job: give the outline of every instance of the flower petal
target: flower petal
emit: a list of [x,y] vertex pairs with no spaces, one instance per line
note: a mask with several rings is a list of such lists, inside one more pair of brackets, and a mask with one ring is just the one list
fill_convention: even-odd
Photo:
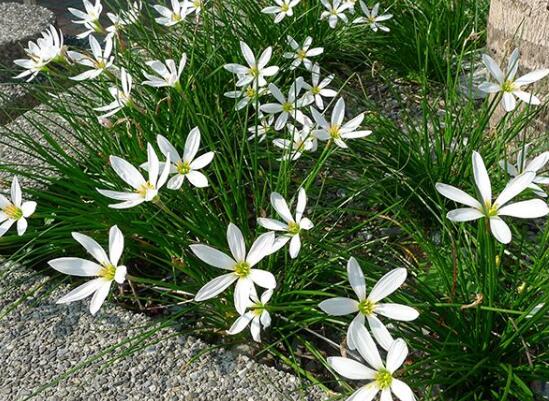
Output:
[[356,326],[356,329],[354,337],[355,344],[358,350],[361,355],[374,369],[378,370],[384,368],[383,363],[380,355],[376,345],[374,341],[364,326]]
[[447,213],[447,218],[452,221],[461,222],[472,221],[484,217],[484,213],[477,209],[471,208],[458,208]]
[[72,237],[84,247],[88,253],[96,259],[100,264],[104,265],[109,263],[109,259],[105,251],[95,240],[90,237],[86,235],[75,232],[73,232]]
[[94,262],[79,258],[73,257],[62,257],[64,258],[59,258],[48,261],[48,264],[54,269],[62,273],[75,276],[86,277],[94,277],[98,274],[101,269],[100,265]]
[[95,292],[91,300],[90,305],[90,314],[95,315],[103,304],[109,293],[111,285],[111,281],[103,280],[101,285]]
[[500,218],[496,216],[490,218],[490,228],[492,233],[496,239],[500,242],[504,244],[508,244],[512,239],[512,235],[510,230],[507,224]]
[[244,261],[246,257],[246,249],[244,239],[241,230],[237,226],[232,223],[230,223],[227,230],[227,236],[228,244],[234,259],[238,262]]
[[482,199],[485,204],[492,201],[491,183],[486,169],[485,165],[481,156],[478,152],[474,151],[472,157],[473,170],[475,182],[478,189],[481,195]]
[[441,183],[437,183],[435,187],[438,192],[445,197],[454,201],[477,209],[481,209],[482,205],[474,198],[468,194],[461,190],[453,186]]
[[408,385],[401,381],[395,378],[393,378],[391,386],[391,390],[395,395],[397,397],[402,401],[415,401],[416,399],[412,391]]
[[141,185],[145,184],[145,180],[143,177],[135,167],[125,160],[116,156],[110,156],[110,163],[113,169],[120,178],[135,189],[138,189]]
[[383,323],[376,317],[376,316],[372,315],[367,317],[368,323],[373,336],[377,342],[383,349],[388,350],[393,342],[394,340],[393,338]]
[[289,252],[291,258],[294,259],[297,257],[301,248],[301,243],[300,236],[298,235],[294,235],[290,241]]
[[244,314],[249,304],[250,295],[252,290],[253,282],[251,279],[246,277],[247,278],[239,278],[236,283],[234,294],[234,301],[235,307],[237,311],[240,315]]
[[259,269],[252,269],[250,273],[250,277],[253,282],[259,286],[266,289],[274,289],[276,286],[276,280],[273,274],[267,271]]
[[358,310],[358,301],[348,298],[340,297],[337,297],[329,299],[323,301],[319,304],[319,308],[324,312],[332,316],[341,316],[357,312]]
[[533,200],[524,201],[511,204],[504,207],[498,210],[498,216],[509,216],[521,218],[537,218],[545,216],[549,213],[549,208],[545,202],[539,199],[531,199]]
[[248,312],[236,319],[232,326],[231,326],[229,330],[227,330],[227,334],[232,335],[238,334],[239,333],[243,331],[254,317],[255,316],[253,312]]
[[212,280],[204,285],[198,292],[195,296],[194,300],[198,302],[213,298],[222,292],[239,278],[233,273],[229,273],[217,277]]
[[109,258],[112,265],[117,266],[124,248],[124,238],[122,233],[116,225],[111,227],[109,234]]
[[375,376],[375,371],[367,367],[361,363],[356,361],[352,359],[341,357],[328,357],[327,362],[331,368],[335,370],[339,374],[344,377],[348,379],[355,380],[372,380]]
[[274,242],[275,236],[273,232],[269,232],[259,236],[254,242],[251,247],[245,259],[248,264],[252,267],[254,266],[266,256],[270,254]]
[[351,257],[347,264],[347,272],[349,281],[352,288],[360,301],[366,299],[366,285],[364,276],[361,268],[357,261],[354,257]]
[[404,268],[398,268],[394,269],[383,276],[375,285],[370,293],[368,299],[376,303],[382,299],[388,296],[398,289],[402,285],[406,279],[407,275],[407,270]]
[[402,366],[408,354],[408,348],[406,342],[402,339],[399,338],[394,341],[388,351],[386,362],[386,367],[389,372],[393,373]]
[[271,204],[278,214],[288,223],[294,221],[286,201],[279,193],[273,192],[270,197]]
[[494,203],[498,208],[502,207],[503,205],[523,191],[529,186],[536,175],[534,172],[528,172],[528,171],[508,181],[509,182],[501,193],[497,198]]
[[207,264],[216,267],[227,270],[234,270],[235,263],[237,262],[224,253],[216,249],[206,245],[200,244],[194,244],[190,246],[191,251],[200,259]]
[[56,303],[60,304],[61,303],[68,303],[80,300],[90,295],[102,286],[106,281],[100,277],[95,279],[87,282],[79,286],[58,300]]

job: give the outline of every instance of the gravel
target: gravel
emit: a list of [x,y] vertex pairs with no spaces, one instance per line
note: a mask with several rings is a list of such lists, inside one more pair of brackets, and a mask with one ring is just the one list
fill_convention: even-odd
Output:
[[[215,350],[190,361],[211,345],[197,338],[181,334],[172,328],[161,329],[149,338],[142,338],[150,330],[161,323],[144,315],[131,312],[106,302],[95,318],[90,315],[86,301],[65,305],[56,305],[54,301],[70,289],[66,284],[54,284],[55,281],[22,266],[4,263],[0,270],[3,275],[0,280],[0,374],[3,382],[0,388],[0,399],[4,401],[23,401],[45,385],[51,384],[31,399],[45,401],[74,401],[78,400],[127,401],[231,400],[236,401],[321,400],[325,395],[317,388],[308,388],[295,376],[256,362],[243,354],[223,349]],[[13,304],[26,295],[26,299],[13,308]],[[71,374],[70,370],[79,367]]]

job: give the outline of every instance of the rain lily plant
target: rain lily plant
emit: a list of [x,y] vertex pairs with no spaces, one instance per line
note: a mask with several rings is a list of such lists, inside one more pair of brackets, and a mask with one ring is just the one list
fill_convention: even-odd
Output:
[[100,0],[96,0],[93,5],[89,0],[83,0],[85,11],[83,11],[73,8],[68,8],[69,12],[79,19],[71,21],[74,23],[83,25],[87,30],[77,35],[77,38],[81,39],[86,37],[92,33],[104,33],[104,28],[100,25],[99,19],[103,9],[103,7]]
[[344,23],[348,23],[348,18],[345,12],[352,7],[349,2],[345,2],[341,0],[321,0],[322,5],[327,9],[321,13],[321,19],[327,19],[329,24],[330,28],[334,29],[337,25],[340,20]]
[[393,343],[393,338],[386,327],[377,316],[381,315],[388,318],[400,321],[413,321],[420,315],[417,311],[409,306],[392,303],[380,303],[380,301],[389,296],[404,284],[408,272],[403,268],[394,269],[383,276],[367,295],[365,280],[362,270],[356,259],[352,256],[347,263],[347,272],[350,285],[357,296],[357,300],[343,297],[337,297],[323,301],[319,304],[319,308],[329,315],[336,316],[343,316],[353,313],[357,314],[347,331],[347,343],[350,349],[356,349],[358,343],[357,336],[359,329],[363,327],[366,319],[371,331],[379,345],[388,351]]
[[100,112],[107,112],[102,115],[98,118],[106,118],[111,116],[117,113],[125,107],[131,106],[132,102],[131,93],[133,80],[131,75],[123,68],[121,68],[120,73],[120,78],[122,87],[121,91],[118,87],[109,87],[109,92],[114,99],[115,100],[107,105],[95,108],[93,109]]
[[237,312],[242,315],[248,306],[251,295],[255,290],[254,285],[270,290],[276,288],[276,280],[273,274],[265,270],[254,268],[263,258],[271,253],[275,235],[271,232],[260,235],[254,242],[247,253],[246,246],[241,230],[235,225],[230,223],[227,230],[227,239],[232,257],[216,249],[204,244],[195,244],[190,246],[191,251],[201,260],[207,264],[230,272],[217,277],[206,284],[199,290],[194,299],[198,302],[207,300],[217,296],[235,282],[234,303]]
[[313,152],[317,150],[318,146],[318,139],[312,135],[310,126],[304,125],[302,129],[299,129],[291,124],[287,124],[287,130],[291,133],[292,139],[277,138],[272,141],[274,145],[286,151],[280,160],[290,160],[294,161],[299,159],[304,152]]
[[170,27],[180,23],[184,20],[187,14],[188,0],[184,0],[181,2],[178,0],[171,0],[171,9],[162,5],[153,5],[153,8],[161,15],[155,19],[157,23],[165,26]]
[[516,48],[512,53],[508,61],[507,69],[504,73],[495,60],[488,55],[483,54],[482,59],[491,76],[497,81],[495,83],[489,81],[482,83],[478,88],[485,93],[502,93],[503,105],[506,112],[512,112],[516,107],[516,98],[528,104],[535,105],[541,105],[540,99],[533,94],[523,91],[522,87],[538,81],[549,75],[549,69],[542,69],[530,72],[518,78],[515,78],[519,67],[519,62],[520,52]]
[[302,124],[308,123],[309,119],[300,109],[306,106],[308,102],[308,98],[306,97],[298,98],[303,87],[303,78],[298,78],[290,87],[287,98],[274,83],[269,84],[269,90],[277,102],[269,103],[265,104],[260,107],[261,111],[268,114],[278,114],[274,127],[278,131],[284,128],[288,124],[290,117],[294,120]]
[[436,188],[438,192],[449,199],[467,206],[466,208],[459,208],[448,212],[447,217],[450,221],[463,222],[486,218],[493,236],[501,243],[508,244],[512,238],[511,230],[501,217],[506,216],[522,218],[536,218],[546,216],[549,212],[549,208],[545,202],[539,199],[533,199],[505,205],[511,200],[530,186],[535,177],[535,172],[526,171],[511,180],[497,198],[493,202],[491,183],[483,160],[479,153],[473,152],[472,160],[475,183],[480,195],[480,201],[459,189],[446,184],[437,183]]
[[[196,127],[191,130],[186,140],[183,155],[181,156],[172,144],[162,135],[157,135],[157,144],[163,155],[166,157],[169,168],[169,173],[174,175],[168,180],[167,185],[168,189],[176,190],[180,189],[184,182],[185,178],[194,186],[198,188],[203,188],[208,186],[208,178],[199,170],[210,164],[214,156],[214,152],[208,152],[198,157],[196,155],[200,146],[200,130]],[[140,167],[148,170],[150,164],[146,163]],[[160,169],[165,169],[166,167],[164,163],[160,163]]]
[[23,201],[21,188],[17,177],[14,175],[11,186],[11,201],[7,199],[4,195],[0,194],[0,238],[10,229],[13,224],[16,224],[18,236],[22,236],[26,232],[28,225],[27,219],[34,213],[37,203],[33,201]]
[[272,115],[266,116],[260,113],[259,121],[259,125],[248,128],[248,132],[251,134],[247,139],[251,141],[258,137],[258,142],[261,142],[265,140],[267,135],[270,131],[274,131],[273,125],[275,117]]
[[319,55],[323,53],[324,49],[322,47],[310,48],[314,39],[310,36],[307,37],[302,45],[298,44],[298,42],[292,37],[288,35],[287,38],[288,43],[293,51],[284,53],[284,57],[293,60],[290,67],[290,70],[297,69],[302,63],[307,70],[311,70],[313,65],[312,60],[311,62],[310,57],[314,57]]
[[258,59],[256,58],[253,52],[247,44],[241,41],[240,46],[243,55],[248,65],[246,66],[232,63],[224,65],[224,68],[233,74],[237,75],[238,79],[236,86],[240,87],[252,84],[255,87],[260,87],[268,85],[265,77],[270,77],[276,75],[280,68],[276,66],[271,66],[267,67],[272,55],[272,47],[269,47],[262,52]]
[[360,327],[357,332],[356,338],[357,348],[361,356],[368,363],[366,365],[353,359],[342,357],[329,357],[327,361],[330,367],[343,376],[352,380],[368,381],[368,383],[360,388],[347,399],[347,401],[372,401],[380,392],[380,401],[393,400],[392,393],[401,401],[413,401],[416,399],[412,391],[408,385],[394,376],[396,371],[402,366],[408,355],[408,348],[404,340],[398,339],[392,342],[388,351],[385,363],[383,361],[373,340],[364,327]]
[[290,210],[288,204],[284,198],[279,193],[273,192],[270,197],[271,203],[274,209],[284,221],[268,218],[258,218],[257,220],[259,225],[267,229],[277,233],[283,233],[277,237],[273,246],[273,251],[278,250],[290,241],[289,252],[291,258],[296,258],[301,248],[301,242],[300,235],[302,230],[310,230],[314,226],[310,219],[303,217],[307,201],[305,189],[299,188],[295,214],[295,219]]
[[119,265],[120,258],[123,252],[124,246],[124,238],[122,233],[117,226],[112,226],[109,232],[109,251],[108,256],[105,251],[95,240],[88,236],[80,233],[73,232],[72,237],[83,246],[86,250],[96,261],[92,261],[76,257],[64,257],[51,260],[48,263],[52,268],[64,274],[81,277],[95,277],[95,278],[81,285],[64,296],[57,301],[58,304],[63,304],[81,300],[93,294],[90,304],[90,312],[93,316],[98,312],[108,295],[113,281],[122,284],[126,279],[127,268],[123,265]]
[[274,23],[279,23],[286,17],[292,17],[294,12],[293,8],[298,5],[301,0],[273,0],[276,5],[266,7],[262,9],[262,13],[275,15]]
[[319,128],[313,131],[313,133],[320,141],[332,141],[338,146],[342,148],[346,148],[348,147],[344,140],[347,139],[353,139],[366,137],[373,132],[369,130],[358,130],[364,118],[363,112],[343,125],[343,122],[345,115],[345,102],[343,98],[341,98],[337,101],[333,110],[330,123],[327,122],[324,116],[313,107],[311,107],[312,116]]
[[121,203],[112,204],[108,207],[120,209],[132,208],[144,202],[150,202],[157,198],[159,189],[166,183],[171,165],[169,155],[166,161],[162,167],[162,171],[160,171],[161,166],[157,156],[151,144],[147,144],[148,162],[147,161],[148,173],[148,180],[131,164],[127,161],[117,156],[110,156],[110,162],[111,166],[117,175],[125,182],[133,188],[133,191],[127,192],[122,192],[103,189],[96,189],[101,194],[112,199],[122,201]]
[[519,150],[517,157],[516,164],[511,163],[503,160],[499,162],[500,167],[508,173],[512,177],[516,177],[523,173],[529,171],[537,174],[528,187],[533,190],[535,194],[541,197],[548,197],[544,190],[540,185],[549,185],[549,177],[537,175],[538,171],[543,169],[545,165],[549,162],[549,151],[544,152],[531,160],[527,160],[527,155],[530,144],[527,144]]
[[326,88],[330,84],[334,78],[333,74],[328,76],[321,81],[320,80],[320,65],[315,63],[312,68],[312,78],[311,85],[304,81],[303,87],[306,91],[306,96],[313,98],[316,106],[319,110],[324,110],[324,102],[323,98],[333,98],[337,96],[337,91]]
[[376,32],[379,30],[386,32],[390,32],[390,29],[381,23],[390,19],[393,17],[392,14],[387,14],[379,15],[380,3],[376,3],[371,10],[368,7],[364,1],[360,0],[360,6],[364,14],[364,16],[359,17],[352,22],[356,24],[365,23],[369,25],[372,31]]
[[48,29],[42,33],[42,37],[37,39],[36,42],[29,41],[28,47],[24,50],[29,59],[15,59],[14,63],[25,70],[13,78],[18,79],[28,77],[27,82],[31,81],[37,76],[39,72],[47,70],[48,66],[51,62],[61,61],[64,56],[63,32],[57,30],[52,24]]
[[147,85],[153,87],[172,87],[181,91],[180,77],[186,64],[187,58],[186,54],[183,54],[177,67],[173,59],[168,59],[164,63],[158,60],[149,61],[145,63],[158,75],[153,75],[143,71],[143,74],[147,80],[142,82],[143,85]]
[[246,307],[247,310],[244,314],[237,318],[233,324],[227,332],[227,334],[232,335],[240,333],[248,326],[250,326],[250,331],[255,342],[261,342],[261,335],[260,337],[261,328],[266,329],[271,325],[271,318],[270,314],[266,308],[266,306],[273,294],[273,290],[265,290],[259,299],[255,291],[251,291],[249,303]]
[[114,56],[111,55],[113,47],[113,41],[109,36],[105,41],[105,48],[102,50],[100,44],[94,36],[90,35],[89,40],[90,47],[92,51],[92,57],[78,52],[72,51],[67,52],[69,58],[79,64],[90,68],[90,69],[71,78],[72,80],[79,81],[96,78],[109,68],[113,67],[114,60]]

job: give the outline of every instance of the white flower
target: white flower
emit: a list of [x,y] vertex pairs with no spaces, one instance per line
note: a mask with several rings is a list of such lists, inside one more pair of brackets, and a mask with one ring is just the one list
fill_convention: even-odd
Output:
[[278,102],[279,103],[268,103],[261,106],[260,110],[269,114],[276,114],[280,113],[275,123],[275,130],[280,130],[286,126],[290,116],[295,120],[302,124],[311,123],[308,117],[306,117],[300,109],[301,108],[307,105],[309,98],[305,97],[298,99],[300,93],[303,86],[303,79],[300,77],[293,82],[289,90],[287,98],[284,96],[277,86],[273,84],[269,84],[269,90]]
[[477,220],[484,217],[488,219],[491,231],[495,238],[500,242],[506,244],[510,242],[512,238],[510,229],[500,216],[509,216],[521,218],[535,218],[544,216],[549,213],[549,209],[544,201],[537,199],[518,202],[505,206],[510,200],[527,188],[535,177],[535,173],[527,171],[517,176],[510,181],[498,197],[492,203],[492,192],[490,179],[482,158],[479,153],[473,152],[472,160],[474,177],[477,188],[481,196],[480,202],[471,196],[459,189],[449,185],[440,183],[435,184],[437,191],[447,198],[470,207],[451,210],[447,215],[448,220],[460,222]]
[[242,88],[242,90],[231,91],[224,93],[224,96],[235,99],[239,99],[235,106],[235,110],[240,110],[249,105],[255,108],[259,105],[258,99],[262,96],[269,92],[266,88],[257,88],[253,85],[249,85],[245,88]]
[[295,69],[303,63],[307,70],[311,70],[312,66],[312,62],[309,57],[317,56],[323,53],[324,49],[320,47],[310,49],[313,40],[311,36],[308,36],[301,47],[292,37],[288,35],[287,38],[288,43],[293,51],[284,53],[284,57],[288,59],[294,59],[290,67],[291,70]]
[[356,333],[358,327],[363,327],[366,319],[371,330],[378,343],[386,350],[391,346],[393,339],[386,327],[376,315],[382,315],[391,319],[402,321],[413,321],[420,315],[416,310],[408,306],[392,303],[378,303],[389,296],[403,284],[407,276],[407,272],[405,268],[394,269],[387,273],[377,282],[368,296],[366,292],[366,285],[363,273],[360,266],[355,258],[351,257],[348,262],[347,266],[348,280],[359,301],[341,296],[323,301],[318,306],[326,313],[333,316],[341,316],[358,312],[349,327],[347,333],[348,348],[353,349],[357,348]]
[[354,13],[355,11],[355,6],[358,0],[343,0],[344,5],[348,6],[348,11],[349,9],[350,13]]
[[248,138],[250,141],[257,137],[259,142],[264,141],[268,132],[273,129],[272,126],[274,122],[274,116],[270,115],[271,116],[264,116],[260,111],[259,120],[259,124],[256,126],[248,128],[248,131],[252,134]]
[[89,39],[90,47],[92,51],[93,57],[73,51],[68,51],[69,57],[77,63],[92,68],[74,77],[71,77],[72,80],[81,81],[95,78],[101,74],[106,70],[113,65],[114,60],[114,56],[111,56],[113,45],[112,38],[108,37],[105,41],[105,47],[103,51],[97,40],[90,34]]
[[27,201],[23,202],[21,189],[17,177],[14,176],[11,186],[11,201],[7,199],[4,195],[0,194],[0,237],[4,235],[11,227],[16,222],[18,235],[21,236],[25,233],[28,225],[26,218],[30,217],[36,209],[37,203],[33,201]]
[[494,93],[503,92],[503,106],[506,112],[513,111],[516,107],[516,97],[526,103],[533,105],[538,105],[542,103],[535,95],[522,91],[521,86],[528,85],[540,80],[549,74],[549,69],[542,69],[531,72],[519,78],[515,79],[519,64],[519,50],[515,49],[509,59],[505,75],[493,58],[485,54],[482,55],[482,59],[488,70],[497,83],[485,82],[479,85],[479,89],[486,93]]
[[94,315],[100,308],[109,294],[110,288],[113,281],[121,284],[125,281],[127,271],[126,266],[118,264],[124,248],[124,238],[122,233],[117,226],[112,226],[109,232],[109,254],[94,240],[88,236],[79,233],[73,232],[72,237],[83,246],[86,250],[98,263],[84,259],[75,257],[64,257],[52,260],[48,262],[51,267],[62,273],[74,276],[85,277],[96,277],[68,293],[57,301],[58,304],[69,303],[83,299],[93,294],[90,306],[90,312]]
[[121,80],[122,90],[116,87],[110,87],[109,92],[115,100],[109,104],[104,106],[93,109],[100,112],[106,111],[107,113],[103,114],[98,118],[106,118],[111,116],[115,114],[123,108],[132,104],[131,94],[132,86],[132,78],[130,74],[126,72],[125,68],[121,68],[120,75]]
[[180,81],[180,77],[186,64],[187,57],[184,53],[177,67],[173,59],[167,59],[164,64],[160,60],[147,61],[145,64],[155,71],[158,76],[150,74],[146,72],[143,73],[147,80],[142,82],[142,84],[154,87],[166,87],[181,88]]
[[320,141],[334,141],[339,147],[344,148],[348,147],[344,141],[344,139],[350,139],[366,137],[373,132],[369,130],[357,130],[364,118],[364,114],[363,112],[343,125],[343,121],[345,116],[345,102],[343,98],[340,98],[336,103],[332,113],[331,122],[327,122],[323,115],[318,112],[314,107],[311,107],[312,114],[315,121],[320,128],[313,131],[313,133]]
[[205,2],[205,0],[191,0],[188,2],[187,9],[187,15],[191,14],[191,13],[195,12],[196,17],[197,16],[201,13],[204,8]]
[[210,265],[231,272],[213,279],[202,287],[195,296],[195,301],[203,301],[215,297],[236,281],[236,285],[234,293],[234,301],[235,307],[239,314],[244,315],[254,284],[266,289],[274,289],[276,285],[276,280],[272,273],[259,269],[252,269],[256,264],[269,254],[273,246],[274,236],[272,232],[260,235],[252,245],[248,253],[246,255],[246,247],[243,236],[239,228],[232,223],[228,225],[227,238],[232,257],[207,245],[199,244],[189,246],[193,253],[204,262]]
[[257,221],[259,225],[269,230],[283,233],[281,236],[277,237],[272,250],[273,253],[285,245],[290,240],[289,254],[292,258],[296,258],[301,248],[301,243],[300,236],[301,230],[310,230],[315,225],[307,218],[303,217],[307,201],[305,189],[301,188],[298,193],[298,197],[295,214],[295,219],[292,215],[285,199],[278,192],[273,192],[270,198],[271,204],[275,210],[284,221],[281,221],[269,218],[258,218]]
[[84,25],[87,29],[86,31],[76,36],[81,39],[86,37],[93,32],[99,33],[103,33],[104,30],[99,21],[100,16],[103,9],[103,7],[100,0],[96,0],[95,4],[93,4],[88,0],[83,0],[83,4],[85,9],[85,12],[69,7],[68,11],[76,17],[80,19],[71,21],[74,23]]
[[277,6],[272,6],[266,7],[262,9],[262,13],[269,14],[276,14],[274,21],[276,23],[281,22],[286,16],[290,17],[293,16],[293,8],[299,4],[300,0],[274,0]]
[[367,23],[374,32],[380,30],[385,32],[389,32],[391,30],[389,28],[379,23],[390,19],[394,16],[391,14],[387,14],[379,15],[380,3],[375,4],[371,11],[364,2],[360,0],[360,5],[365,17],[360,17],[354,20],[353,23]]
[[287,128],[292,136],[291,140],[279,138],[273,140],[273,144],[278,147],[287,151],[287,153],[279,160],[290,160],[294,161],[300,158],[303,152],[313,152],[317,150],[318,144],[317,138],[311,133],[311,128],[307,125],[303,126],[303,128],[299,129],[291,124],[287,124]]
[[146,180],[140,172],[135,167],[125,160],[116,156],[110,156],[110,163],[115,172],[121,179],[135,189],[131,192],[122,192],[100,189],[96,190],[103,195],[112,199],[124,201],[123,202],[109,205],[109,207],[118,209],[129,208],[136,206],[144,202],[152,201],[157,197],[159,189],[166,183],[170,169],[170,161],[169,156],[159,177],[160,164],[157,156],[151,144],[147,143],[148,160],[147,164],[148,168],[148,180]]
[[155,21],[160,24],[166,26],[172,26],[177,24],[184,20],[187,14],[188,0],[181,2],[178,0],[171,0],[171,9],[161,5],[153,5],[153,8],[162,16],[155,18]]
[[383,362],[376,346],[370,335],[364,327],[361,327],[357,334],[357,348],[363,359],[367,362],[369,366],[363,364],[352,359],[341,357],[329,357],[327,360],[328,364],[338,373],[348,379],[355,380],[367,380],[368,382],[349,397],[346,401],[370,401],[374,399],[379,392],[381,392],[380,401],[392,401],[391,393],[395,395],[400,401],[413,401],[416,399],[412,391],[409,386],[400,380],[394,377],[395,371],[399,369],[406,360],[408,353],[408,348],[404,340],[400,339],[395,340],[389,348],[385,364]]
[[123,11],[119,14],[115,14],[110,12],[107,13],[107,16],[113,24],[111,26],[106,28],[106,30],[111,36],[125,27],[134,23],[138,21],[142,8],[142,1],[136,1],[131,3],[129,9],[125,11]]
[[320,81],[320,67],[316,62],[312,68],[312,84],[310,85],[304,81],[303,88],[307,91],[305,95],[313,98],[316,105],[320,110],[324,109],[323,97],[327,97],[332,98],[338,95],[335,90],[325,88],[334,80],[334,75],[332,74]]
[[[500,167],[505,170],[511,177],[515,177],[527,171],[536,173],[544,167],[549,161],[549,150],[539,155],[530,161],[527,160],[527,154],[530,144],[527,144],[519,150],[516,165],[503,160],[499,162]],[[541,176],[536,175],[532,182],[528,187],[533,190],[535,194],[541,197],[547,197],[547,195],[543,189],[538,185],[549,185],[549,177]]]
[[242,315],[238,318],[236,320],[226,334],[233,335],[240,333],[250,324],[250,331],[255,342],[261,342],[260,331],[262,325],[264,330],[269,327],[271,323],[271,317],[265,306],[271,298],[273,294],[273,290],[265,290],[259,300],[255,291],[251,291],[250,298],[246,306],[247,312]]
[[342,0],[321,0],[322,5],[326,8],[326,11],[323,11],[320,18],[323,19],[328,19],[329,26],[333,29],[337,26],[338,20],[340,20],[346,23],[349,21],[345,13],[346,10],[350,8],[350,4],[347,2],[342,2]]
[[26,70],[14,77],[16,79],[23,78],[29,76],[27,82],[33,80],[40,71],[46,70],[49,63],[62,60],[64,55],[64,50],[63,35],[61,31],[56,30],[54,26],[50,25],[47,30],[41,33],[42,37],[37,39],[36,42],[29,41],[25,52],[29,59],[18,59],[14,60],[15,64]]
[[255,87],[261,87],[267,85],[265,78],[275,75],[279,71],[279,67],[275,66],[266,67],[270,60],[272,55],[272,47],[269,47],[263,51],[258,60],[248,45],[241,41],[240,45],[242,53],[248,65],[247,67],[239,64],[230,63],[223,65],[225,69],[237,75],[239,79],[236,84],[238,86],[247,86],[253,83]]
[[[198,127],[194,127],[190,132],[186,140],[183,154],[181,157],[174,146],[162,135],[157,135],[157,143],[162,153],[170,162],[170,173],[176,174],[171,177],[166,186],[172,190],[176,190],[180,189],[186,177],[192,185],[199,188],[208,187],[208,181],[205,175],[199,171],[210,163],[214,156],[214,152],[208,152],[198,157],[196,155],[200,146],[200,140],[201,136]],[[148,165],[144,163],[141,167],[148,169]]]

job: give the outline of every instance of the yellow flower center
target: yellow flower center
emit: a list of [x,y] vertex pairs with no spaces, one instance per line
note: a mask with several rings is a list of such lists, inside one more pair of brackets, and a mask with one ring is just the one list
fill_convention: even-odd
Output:
[[258,77],[259,75],[259,69],[255,66],[249,68],[249,74],[254,77]]
[[328,131],[331,138],[334,139],[340,139],[341,136],[340,131],[340,127],[336,125],[331,125]]
[[251,86],[246,89],[246,97],[250,98],[254,98],[256,95],[256,90],[252,87]]
[[202,7],[202,0],[194,0],[193,3],[192,3],[195,8],[198,9]]
[[116,272],[116,267],[111,264],[105,264],[107,265],[102,265],[102,267],[98,274],[99,277],[109,280],[114,280],[114,279]]
[[288,12],[290,10],[290,6],[287,4],[283,4],[280,8],[281,11],[284,12]]
[[307,57],[307,53],[304,49],[300,49],[297,53],[297,57],[301,60],[303,60]]
[[234,268],[236,275],[240,277],[241,278],[245,278],[249,276],[251,269],[250,265],[245,261],[241,261],[236,264]]
[[293,103],[285,102],[287,103],[282,104],[282,109],[283,111],[288,113],[293,111],[294,110],[294,106]]
[[361,313],[366,316],[369,316],[373,314],[375,310],[376,306],[376,304],[368,299],[367,299],[360,301],[358,308]]
[[22,210],[13,204],[10,204],[4,208],[3,211],[8,218],[12,220],[16,220],[16,221],[22,218],[23,214]]
[[188,174],[191,170],[190,164],[188,162],[184,162],[180,160],[180,161],[177,162],[176,167],[178,173],[182,175],[184,175]]
[[104,69],[106,67],[106,63],[104,59],[99,59],[101,60],[96,60],[95,66],[96,64],[96,69]]
[[311,88],[311,92],[313,95],[317,95],[320,94],[321,90],[322,89],[318,86],[316,86]]
[[290,222],[289,224],[288,222],[288,232],[291,234],[295,235],[299,234],[300,230],[300,225],[294,222]]
[[171,18],[171,19],[173,22],[177,22],[181,21],[181,15],[178,13],[172,13]]
[[145,197],[148,191],[150,190],[154,190],[155,188],[153,184],[148,181],[147,182],[141,185],[136,191],[137,193],[143,197]]
[[376,17],[374,16],[369,16],[368,19],[369,23],[372,24],[376,23]]
[[376,374],[374,379],[376,384],[379,389],[384,390],[390,388],[391,385],[393,380],[392,374],[387,370],[385,369],[380,369]]
[[506,80],[501,86],[502,91],[505,92],[512,92],[515,90],[515,86],[513,82],[509,80]]
[[487,217],[492,217],[497,216],[498,208],[498,207],[496,204],[492,205],[490,201],[486,201],[484,206]]

